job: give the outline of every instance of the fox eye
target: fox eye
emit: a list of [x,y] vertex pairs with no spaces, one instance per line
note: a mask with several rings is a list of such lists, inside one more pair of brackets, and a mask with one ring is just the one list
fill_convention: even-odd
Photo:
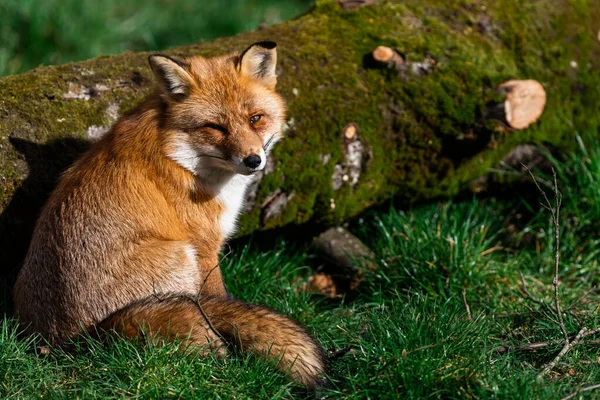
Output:
[[224,127],[220,125],[213,123],[207,123],[203,125],[203,127],[210,128],[221,132],[225,134],[226,132],[227,134],[227,129]]
[[262,115],[258,114],[256,114],[251,117],[249,121],[251,125],[255,125],[257,123],[261,120]]

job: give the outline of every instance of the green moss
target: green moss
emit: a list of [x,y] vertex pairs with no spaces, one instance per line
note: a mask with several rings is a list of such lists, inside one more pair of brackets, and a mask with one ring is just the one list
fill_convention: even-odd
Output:
[[[480,2],[459,0],[442,3],[433,0],[383,1],[378,5],[345,12],[334,0],[318,1],[312,12],[290,22],[264,30],[172,50],[170,54],[212,56],[240,49],[255,41],[274,38],[278,41],[281,74],[279,89],[288,102],[290,116],[294,121],[287,138],[275,149],[276,170],[261,181],[254,211],[242,217],[240,233],[311,221],[331,223],[353,215],[396,194],[404,202],[456,194],[498,162],[513,147],[522,143],[544,143],[567,149],[575,131],[596,131],[599,121],[600,81],[597,30],[600,26],[600,12],[588,1],[553,0],[550,4],[534,1],[500,0],[488,3],[483,11]],[[106,124],[105,109],[116,102],[123,111],[137,104],[150,89],[151,79],[145,54],[126,53],[116,57],[102,57],[82,63],[40,69],[30,73],[0,80],[0,117],[0,132],[5,144],[7,136],[23,137],[41,143],[67,137],[81,137],[88,126]],[[494,87],[511,78],[537,79],[545,85],[549,100],[541,120],[526,130],[509,134],[495,132],[494,125],[483,119],[486,103],[499,100]],[[360,138],[372,155],[356,187],[332,188],[331,179],[336,164],[343,162],[342,129],[349,121],[360,125]],[[0,202],[5,205],[26,171],[26,165],[10,145],[0,148]],[[403,51],[408,62],[406,71],[366,69],[362,59],[380,44]],[[263,223],[259,204],[277,188],[294,195],[281,215]],[[71,82],[88,88],[100,83],[110,89],[87,101],[63,99]],[[430,63],[428,74],[412,73],[412,66],[418,62]],[[466,134],[486,139],[477,144],[458,139]],[[320,155],[331,155],[329,162],[323,165]],[[579,67],[573,70],[569,62],[576,61]]]
[[[294,58],[293,71],[301,80],[285,79],[280,90],[290,98],[290,113],[297,122],[288,145],[284,144],[276,153],[281,165],[277,173],[263,181],[259,198],[263,198],[277,188],[303,193],[278,220],[269,222],[268,227],[294,223],[303,223],[313,218],[330,222],[356,214],[369,205],[387,198],[398,189],[405,201],[455,194],[474,178],[483,174],[517,144],[527,142],[563,145],[573,135],[567,122],[578,118],[561,119],[560,109],[573,109],[572,98],[578,97],[567,80],[548,84],[547,79],[561,74],[570,67],[568,57],[547,66],[539,46],[532,48],[532,37],[538,38],[534,43],[549,35],[557,42],[555,49],[564,47],[564,39],[540,28],[548,20],[532,25],[527,16],[544,15],[540,5],[509,2],[515,13],[522,16],[516,19],[504,14],[505,5],[489,11],[493,23],[509,28],[486,36],[476,31],[477,8],[459,1],[448,5],[449,9],[415,2],[387,2],[378,7],[368,7],[352,12],[342,12],[333,2],[318,2],[317,11],[328,15],[312,15],[297,21],[302,30],[299,36],[289,36],[290,26],[282,27],[281,35],[293,40],[292,48],[301,48]],[[516,132],[507,137],[499,136],[482,117],[486,103],[497,98],[493,87],[509,78],[534,78],[546,83],[550,100],[541,122],[524,132]],[[357,189],[346,187],[336,192],[331,189],[331,177],[335,163],[342,162],[341,129],[347,122],[357,122],[361,127],[362,139],[370,146],[373,158]],[[371,71],[361,68],[363,56],[382,44],[401,49],[409,61],[420,62],[428,55],[436,62],[428,75],[420,77],[407,73],[400,76],[393,71]],[[477,152],[477,157],[468,157],[458,149],[444,148],[448,138],[468,134],[489,135],[495,147]],[[319,149],[327,149],[333,159],[324,167],[318,162]],[[566,3],[554,15],[544,14],[547,18],[558,18],[571,11]],[[391,104],[398,110],[396,116],[386,117],[380,112]],[[420,18],[422,25],[402,23],[411,18]],[[290,94],[293,87],[300,92],[298,100]],[[598,123],[581,120],[589,126]],[[460,12],[460,18],[448,16]],[[336,209],[330,208],[332,198]],[[294,140],[300,134],[303,140]]]

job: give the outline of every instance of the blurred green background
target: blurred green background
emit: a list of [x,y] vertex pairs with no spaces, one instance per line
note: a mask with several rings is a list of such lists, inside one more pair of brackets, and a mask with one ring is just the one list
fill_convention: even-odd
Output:
[[311,0],[138,0],[0,0],[0,76],[23,72],[41,65],[58,64],[127,51],[144,51],[159,50],[256,29],[261,22],[268,25],[292,18],[309,9]]

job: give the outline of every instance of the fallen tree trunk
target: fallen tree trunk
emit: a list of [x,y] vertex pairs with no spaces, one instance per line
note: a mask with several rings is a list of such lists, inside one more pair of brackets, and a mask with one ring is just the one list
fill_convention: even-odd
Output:
[[[250,43],[267,39],[279,42],[279,89],[288,102],[287,139],[276,148],[273,161],[258,184],[250,190],[246,213],[242,218],[240,236],[256,230],[309,222],[329,224],[351,216],[394,195],[406,202],[456,194],[497,164],[511,149],[521,144],[547,144],[566,149],[576,132],[598,132],[600,100],[600,7],[594,7],[591,0],[573,3],[566,0],[530,1],[497,0],[483,7],[471,1],[447,3],[417,0],[352,2],[352,8],[332,0],[319,2],[311,12],[295,20],[266,29],[167,51],[174,56],[197,54],[211,56],[244,49]],[[61,66],[40,68],[28,73],[0,80],[0,261],[3,272],[16,270],[21,262],[38,211],[61,171],[121,114],[140,102],[153,86],[145,53],[127,53]],[[498,124],[485,116],[491,105],[502,103],[497,86],[510,79],[535,79],[544,85],[548,99],[541,119],[524,130],[498,129]],[[380,45],[377,55],[379,66],[369,62]]]

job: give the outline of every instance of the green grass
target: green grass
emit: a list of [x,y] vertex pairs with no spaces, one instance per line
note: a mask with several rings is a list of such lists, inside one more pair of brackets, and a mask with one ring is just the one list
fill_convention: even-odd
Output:
[[127,1],[111,0],[96,1],[92,0],[0,0],[0,12],[2,23],[0,27],[0,76],[22,72],[40,65],[56,64],[96,57],[102,54],[113,54],[128,50],[137,51],[160,50],[255,29],[262,23],[271,24],[292,18],[307,10],[311,2],[307,0],[290,0],[283,2],[275,0],[238,0],[216,1],[182,0],[131,0]]
[[[571,351],[545,379],[536,382],[536,374],[562,348],[559,343],[534,351],[494,352],[497,347],[561,339],[561,334],[550,311],[527,300],[520,289],[520,270],[532,295],[550,303],[552,299],[553,253],[552,243],[553,229],[548,213],[539,206],[537,193],[528,186],[510,200],[486,199],[431,204],[404,211],[393,208],[368,214],[353,224],[353,231],[377,253],[378,271],[365,271],[366,279],[355,296],[331,300],[300,290],[311,271],[312,256],[305,246],[282,240],[266,247],[252,240],[236,244],[221,265],[231,293],[237,298],[269,306],[298,320],[309,328],[325,348],[352,348],[346,355],[330,361],[328,375],[329,385],[316,393],[322,398],[528,398],[558,399],[582,387],[600,382],[597,344],[582,344]],[[5,398],[266,398],[303,398],[311,395],[288,381],[266,362],[243,354],[220,360],[181,353],[179,346],[134,345],[122,339],[107,344],[85,339],[74,354],[56,350],[45,356],[36,355],[32,338],[17,338],[14,320],[3,321],[0,340],[0,397]],[[594,291],[575,302],[598,281],[600,191],[595,183],[600,177],[600,146],[594,144],[563,160],[554,160],[564,198],[562,210],[560,293],[564,310],[575,303],[565,321],[569,333],[577,333],[579,317],[583,326],[598,327],[598,293]],[[473,318],[469,320],[463,298],[463,290]],[[543,184],[549,179],[539,173]],[[582,398],[594,398],[592,391]]]

